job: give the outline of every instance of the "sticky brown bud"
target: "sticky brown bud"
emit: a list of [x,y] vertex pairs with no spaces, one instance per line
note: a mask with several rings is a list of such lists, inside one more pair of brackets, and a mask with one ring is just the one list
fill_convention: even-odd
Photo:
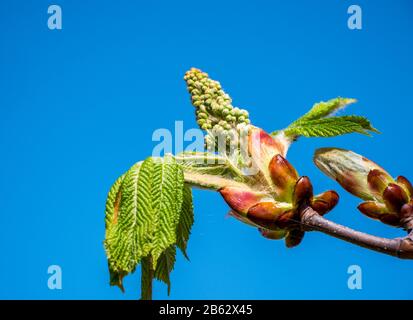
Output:
[[402,176],[398,176],[400,177],[397,177],[397,183],[403,187],[406,191],[408,193],[409,197],[413,197],[413,187],[409,180],[406,178]]
[[377,201],[369,201],[361,203],[358,207],[359,211],[361,212],[367,216],[374,219],[379,219],[381,215],[386,214],[388,213],[388,209],[384,204],[376,202]]
[[219,191],[229,206],[234,210],[241,213],[247,213],[248,209],[260,202],[263,196],[261,194],[240,188],[234,187],[225,187]]
[[283,215],[286,210],[290,210],[286,207],[279,206],[275,203],[269,202],[260,202],[260,203],[251,208],[248,212],[247,216],[249,220],[258,225],[266,229],[275,230],[280,229],[277,224],[279,217]]
[[286,246],[289,248],[295,247],[299,245],[302,241],[304,237],[305,233],[302,231],[298,229],[294,229],[289,231],[285,239]]
[[386,205],[390,210],[392,212],[400,212],[401,207],[409,200],[407,195],[403,188],[396,184],[392,183],[390,183],[386,188],[383,193],[383,199]]
[[275,221],[281,213],[282,214],[286,210],[285,208],[277,206],[277,204],[273,202],[260,202],[252,207],[248,210],[247,217],[251,219],[256,219],[268,221]]
[[294,188],[293,197],[293,203],[296,207],[302,204],[307,201],[309,202],[313,195],[313,190],[311,182],[309,178],[305,176],[302,176],[297,182]]
[[384,190],[390,183],[394,182],[394,180],[386,173],[378,169],[374,169],[369,172],[367,179],[369,187],[372,193],[376,196],[381,197],[382,194]]
[[337,204],[339,200],[339,196],[336,191],[330,190],[316,196],[312,199],[311,206],[315,211],[321,215],[323,215],[327,213],[333,209]]
[[269,169],[272,180],[276,187],[277,195],[278,193],[279,198],[287,201],[291,201],[292,192],[295,184],[298,178],[298,175],[295,169],[285,158],[278,154],[274,156],[271,160],[269,165]]

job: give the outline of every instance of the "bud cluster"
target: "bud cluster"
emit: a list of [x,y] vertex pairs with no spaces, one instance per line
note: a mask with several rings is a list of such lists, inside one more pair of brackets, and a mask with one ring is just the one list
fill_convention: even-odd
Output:
[[413,186],[405,177],[400,176],[395,180],[386,173],[386,172],[375,169],[368,174],[367,179],[371,192],[376,195],[374,200],[364,202],[359,205],[358,208],[361,212],[371,218],[379,220],[389,225],[411,229],[413,220]]
[[210,145],[217,142],[217,137],[224,137],[228,143],[233,141],[233,136],[238,135],[240,129],[250,123],[248,111],[232,106],[232,101],[228,94],[224,92],[219,82],[209,78],[207,73],[195,68],[193,68],[186,72],[184,79],[186,81],[188,90],[191,96],[192,103],[196,110],[196,116],[197,122],[200,128],[209,132],[206,138],[206,144]]
[[[322,216],[334,208],[337,203],[339,198],[337,193],[333,191],[328,191],[316,196],[313,195],[313,187],[308,177],[300,177],[294,167],[280,154],[276,154],[267,162],[264,174],[268,174],[272,182],[272,189],[264,191],[257,191],[253,189],[238,187],[224,187],[219,191],[232,210],[231,215],[245,223],[256,226],[264,237],[271,239],[280,239],[285,238],[287,247],[293,247],[297,245],[302,241],[304,234],[300,224],[300,210],[306,206],[310,206]],[[267,147],[271,144],[264,140],[265,147]]]
[[402,176],[400,176],[395,179],[381,167],[372,161],[351,151],[342,149],[332,148],[324,148],[317,151],[314,159],[317,166],[325,173],[341,184],[344,189],[365,201],[358,206],[358,209],[367,216],[393,226],[409,229],[413,228],[413,187],[409,180]]

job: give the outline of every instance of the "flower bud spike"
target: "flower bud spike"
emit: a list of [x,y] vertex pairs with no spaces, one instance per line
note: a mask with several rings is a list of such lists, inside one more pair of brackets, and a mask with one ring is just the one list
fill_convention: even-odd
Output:
[[291,201],[291,197],[294,186],[298,178],[298,175],[295,169],[285,158],[279,154],[274,156],[271,160],[269,165],[269,169],[272,180],[276,187],[278,196],[283,200],[287,201]]
[[260,202],[263,197],[263,195],[259,193],[254,192],[237,187],[226,187],[219,190],[224,199],[231,208],[237,212],[246,214],[248,211],[248,209]]
[[376,202],[377,201],[369,201],[361,203],[358,207],[359,211],[363,213],[365,215],[373,219],[379,219],[380,216],[384,214],[388,214],[388,209],[384,204]]
[[294,229],[289,231],[285,239],[286,246],[289,248],[292,248],[297,246],[301,243],[303,239],[305,234],[304,231],[298,229]]
[[318,214],[323,215],[327,213],[333,209],[337,204],[339,200],[339,196],[336,191],[330,190],[316,196],[312,199],[311,206]]
[[313,196],[313,188],[311,182],[309,178],[305,176],[302,176],[297,182],[294,188],[293,197],[293,203],[296,207],[302,204],[306,201],[310,201],[310,200]]
[[377,198],[381,198],[381,196],[384,190],[390,183],[394,182],[394,180],[386,173],[378,169],[374,169],[369,172],[367,179],[369,187],[371,191]]
[[270,230],[262,228],[258,228],[258,230],[262,236],[268,239],[275,240],[283,239],[286,235],[288,233],[284,230]]
[[413,197],[413,186],[408,179],[402,176],[398,176],[397,178],[397,182],[400,186],[404,187],[407,192],[409,196],[409,197]]
[[383,193],[383,199],[386,205],[390,210],[392,212],[399,212],[402,206],[409,201],[407,194],[402,187],[394,183],[390,183]]

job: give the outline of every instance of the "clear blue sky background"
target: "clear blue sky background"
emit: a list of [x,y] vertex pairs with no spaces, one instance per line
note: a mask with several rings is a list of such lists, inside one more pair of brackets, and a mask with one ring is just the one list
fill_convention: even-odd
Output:
[[[0,1],[0,218],[0,298],[93,299],[134,299],[139,297],[139,271],[125,280],[126,294],[109,285],[106,259],[102,243],[104,236],[104,204],[108,189],[115,179],[135,162],[150,155],[155,144],[151,139],[153,131],[159,128],[174,128],[174,120],[183,120],[186,130],[196,125],[183,78],[184,72],[192,66],[199,67],[221,82],[234,99],[234,104],[248,109],[255,124],[270,131],[281,128],[305,112],[315,102],[339,96],[354,97],[360,101],[347,111],[367,116],[383,133],[372,138],[356,135],[327,139],[302,139],[292,147],[288,157],[301,173],[311,177],[317,192],[334,187],[341,193],[341,203],[328,218],[355,228],[387,237],[400,236],[404,233],[368,219],[355,211],[359,200],[349,195],[318,171],[312,163],[312,154],[317,147],[335,146],[353,149],[380,163],[394,175],[403,174],[413,179],[411,136],[413,53],[413,3],[409,1],[347,1],[343,0],[295,1],[59,1],[63,11],[63,31],[50,31],[47,27],[47,9],[52,1]],[[309,233],[300,247],[287,250],[282,242],[265,240],[253,229],[225,216],[228,209],[218,194],[198,190],[194,192],[196,220],[188,250],[191,261],[187,262],[180,254],[172,278],[172,299],[226,298],[243,299],[340,299],[413,298],[412,280],[413,262],[399,260],[362,249],[318,233]],[[363,31],[352,31],[347,28],[347,7],[355,3],[363,8]],[[63,290],[50,291],[47,286],[47,267],[53,264],[61,265],[63,272]],[[355,264],[361,266],[363,273],[363,290],[352,291],[347,288],[347,267]],[[154,297],[158,299],[167,298],[165,286],[157,282]]]

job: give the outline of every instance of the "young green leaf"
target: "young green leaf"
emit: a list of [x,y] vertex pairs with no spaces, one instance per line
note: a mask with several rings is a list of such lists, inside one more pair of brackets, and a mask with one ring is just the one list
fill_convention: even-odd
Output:
[[[119,286],[122,291],[124,291],[122,284],[122,279],[125,274],[125,272],[117,268],[111,261],[114,261],[112,254],[112,249],[111,245],[112,241],[110,239],[117,233],[112,230],[116,226],[119,212],[119,208],[120,200],[122,195],[120,191],[121,186],[124,179],[125,175],[123,175],[117,179],[109,191],[106,203],[105,219],[106,231],[106,238],[105,243],[106,251],[108,258],[108,265],[110,273],[110,284]],[[112,242],[115,242],[116,237]]]
[[346,116],[342,117],[337,117],[325,118],[307,121],[303,121],[289,127],[284,131],[286,135],[294,138],[299,136],[312,137],[330,137],[352,133],[359,133],[369,135],[369,131],[377,132],[377,130],[371,126],[370,122],[365,118],[357,116]]
[[141,249],[138,245],[135,225],[136,223],[136,212],[134,204],[137,194],[133,186],[139,176],[140,164],[136,164],[123,176],[116,181],[109,193],[106,209],[106,233],[105,246],[108,259],[112,285],[117,285],[122,289],[122,280],[125,275],[134,271],[142,256]]
[[313,120],[324,118],[330,116],[349,105],[356,102],[356,99],[338,97],[327,101],[328,102],[321,102],[314,104],[311,110],[291,124],[291,127],[298,123]]
[[190,234],[191,229],[194,222],[193,206],[192,195],[192,189],[188,186],[184,186],[183,195],[183,201],[179,220],[176,233],[177,237],[176,243],[179,248],[187,259],[189,259],[186,252],[187,244]]
[[155,161],[153,174],[151,199],[153,212],[153,222],[154,228],[152,236],[152,247],[151,254],[153,258],[153,263],[154,269],[156,269],[157,261],[162,252],[172,245],[176,243],[176,231],[183,199],[184,175],[181,167],[177,165],[176,161],[171,155],[160,161]]
[[185,173],[193,173],[204,174],[223,177],[230,177],[236,180],[242,180],[243,176],[239,169],[226,157],[207,152],[184,152],[175,156],[176,161],[181,164]]
[[161,255],[158,260],[158,263],[156,269],[154,273],[154,277],[159,280],[163,282],[167,285],[168,289],[168,296],[170,293],[171,285],[170,278],[170,274],[172,271],[174,267],[176,254],[176,246],[172,245],[164,251]]
[[184,177],[182,168],[171,155],[164,158],[149,158],[135,165],[125,174],[117,180],[109,192],[106,209],[106,231],[105,248],[107,253],[112,285],[117,285],[123,290],[122,281],[123,277],[129,273],[133,272],[138,264],[142,262],[142,299],[150,297],[151,285],[153,277],[159,278],[170,286],[169,279],[169,273],[173,268],[173,264],[175,260],[176,244],[185,252],[190,229],[193,219],[191,190],[184,185]]

